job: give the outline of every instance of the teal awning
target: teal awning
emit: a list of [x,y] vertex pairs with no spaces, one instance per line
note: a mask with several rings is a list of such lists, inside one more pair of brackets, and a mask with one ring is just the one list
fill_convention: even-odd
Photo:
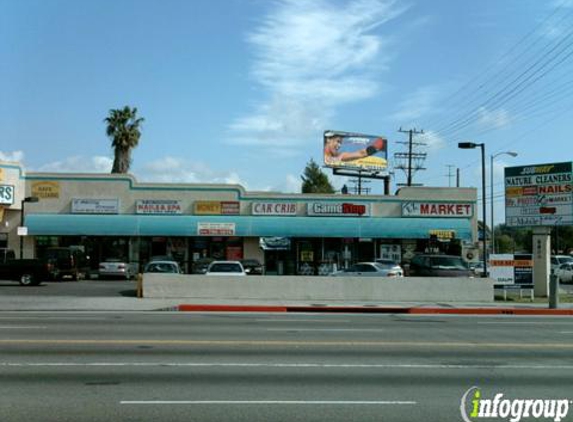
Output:
[[246,237],[278,236],[285,237],[346,238],[376,238],[421,239],[429,237],[429,230],[454,230],[458,239],[472,240],[471,219],[443,218],[404,218],[394,217],[390,218],[360,217],[280,217],[258,216],[199,216],[103,215],[49,214],[27,214],[25,222],[30,235],[140,236],[198,236],[198,223],[235,223],[235,236]]

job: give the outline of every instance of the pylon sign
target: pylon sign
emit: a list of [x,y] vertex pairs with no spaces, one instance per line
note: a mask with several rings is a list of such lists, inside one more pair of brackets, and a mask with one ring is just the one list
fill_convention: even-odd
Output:
[[506,225],[514,227],[524,227],[573,225],[573,166],[571,162],[560,162],[562,163],[543,164],[505,168],[505,204]]

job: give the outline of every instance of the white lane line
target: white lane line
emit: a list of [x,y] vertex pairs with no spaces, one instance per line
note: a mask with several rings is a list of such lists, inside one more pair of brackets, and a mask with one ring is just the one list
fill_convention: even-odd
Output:
[[159,400],[153,401],[126,401],[120,401],[120,405],[416,405],[417,401],[302,401],[290,400],[292,401],[273,400],[259,401],[212,400],[180,401]]
[[261,322],[279,322],[284,323],[282,322],[295,323],[301,322],[326,323],[349,323],[352,321],[348,320],[339,320],[331,319],[333,320],[323,319],[257,319],[254,321]]
[[0,326],[0,329],[19,329],[17,330],[24,329],[45,329],[49,327],[45,326]]
[[281,332],[290,331],[296,331],[317,332],[382,332],[387,330],[381,329],[368,329],[346,328],[298,328],[296,327],[288,328],[269,328],[265,331]]
[[194,363],[179,363],[161,362],[151,363],[129,362],[104,362],[82,363],[65,362],[39,363],[22,363],[0,362],[0,367],[172,367],[179,368],[184,367],[207,368],[211,367],[218,368],[227,368],[231,367],[246,368],[311,368],[326,369],[339,368],[343,369],[347,368],[356,369],[437,369],[441,370],[448,369],[456,370],[479,369],[510,370],[522,369],[525,370],[573,370],[573,365],[467,365],[445,364],[335,364],[309,363]]
[[530,325],[551,325],[562,324],[573,325],[573,321],[546,321],[542,322],[536,321],[524,321],[520,322],[514,321],[485,321],[483,322],[476,322],[476,324],[499,325],[525,325],[523,326]]

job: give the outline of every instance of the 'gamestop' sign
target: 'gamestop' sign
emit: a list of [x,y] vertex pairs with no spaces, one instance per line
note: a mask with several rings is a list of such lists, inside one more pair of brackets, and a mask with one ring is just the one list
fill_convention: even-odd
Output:
[[407,217],[447,217],[468,218],[473,216],[473,205],[469,203],[448,203],[404,202],[402,205],[402,216]]
[[310,216],[349,216],[347,217],[356,216],[370,216],[370,204],[339,203],[316,202],[307,204],[307,214]]

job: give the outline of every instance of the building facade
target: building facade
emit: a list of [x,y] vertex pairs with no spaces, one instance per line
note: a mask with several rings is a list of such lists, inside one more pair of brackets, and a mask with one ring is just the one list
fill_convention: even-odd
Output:
[[267,274],[325,274],[356,262],[384,258],[406,263],[417,252],[437,251],[460,255],[469,261],[477,261],[477,193],[475,188],[434,188],[418,187],[402,188],[395,195],[383,196],[287,194],[264,192],[248,192],[239,185],[215,185],[139,183],[132,175],[45,173],[27,173],[18,163],[0,163],[0,246],[18,250],[22,237],[24,257],[40,256],[45,248],[57,246],[79,247],[88,255],[93,269],[104,259],[116,258],[128,261],[140,268],[154,256],[171,256],[180,262],[187,272],[193,272],[199,262],[210,259],[256,259],[263,263]]

